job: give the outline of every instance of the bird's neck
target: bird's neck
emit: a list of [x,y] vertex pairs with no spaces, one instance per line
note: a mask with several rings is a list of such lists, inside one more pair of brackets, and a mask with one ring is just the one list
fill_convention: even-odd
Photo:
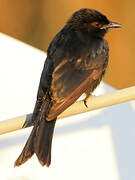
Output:
[[91,43],[93,41],[97,40],[101,40],[102,41],[104,36],[100,36],[99,34],[93,34],[86,32],[76,31],[76,33],[78,37],[82,42],[87,43]]

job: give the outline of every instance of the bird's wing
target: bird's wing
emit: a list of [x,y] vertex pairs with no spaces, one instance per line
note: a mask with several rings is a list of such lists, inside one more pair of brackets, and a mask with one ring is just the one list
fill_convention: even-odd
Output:
[[46,59],[43,70],[41,76],[39,85],[38,89],[37,98],[34,109],[32,116],[31,122],[29,123],[34,123],[38,117],[39,115],[45,100],[47,100],[49,98],[48,95],[49,90],[52,78],[51,76],[53,69],[53,62],[48,58],[46,58]]
[[108,49],[106,52],[103,47],[103,49],[100,53],[96,54],[93,59],[91,56],[87,56],[87,58],[83,59],[74,59],[70,61],[69,58],[67,61],[66,59],[61,62],[54,70],[52,74],[51,91],[53,104],[48,114],[47,119],[47,120],[51,120],[55,118],[67,108],[75,102],[86,90],[88,85],[92,84],[95,80],[99,79],[104,72],[107,64],[108,58]]

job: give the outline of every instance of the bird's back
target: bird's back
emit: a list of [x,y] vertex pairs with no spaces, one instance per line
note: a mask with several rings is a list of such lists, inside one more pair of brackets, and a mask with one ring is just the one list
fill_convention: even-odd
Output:
[[[82,41],[80,37],[75,31],[68,31],[57,35],[52,42],[48,50],[48,55],[47,60],[52,62],[51,66],[53,66],[53,70],[51,76],[51,81],[50,88],[51,96],[53,104],[48,115],[48,120],[55,118],[68,107],[72,104],[91,86],[91,91],[93,91],[100,82],[105,71],[106,66],[108,61],[108,44],[104,39],[100,38],[94,38],[85,34],[84,37],[88,41]],[[60,41],[64,41],[60,47],[58,45]],[[52,51],[50,50],[52,45],[56,47]],[[96,78],[95,71],[97,75],[98,74],[98,68],[100,72]],[[50,54],[51,51],[51,56]]]

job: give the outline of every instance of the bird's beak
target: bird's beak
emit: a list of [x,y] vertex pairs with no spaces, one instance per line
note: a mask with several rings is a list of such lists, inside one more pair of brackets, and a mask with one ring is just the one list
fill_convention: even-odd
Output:
[[122,25],[116,22],[111,22],[108,24],[104,25],[99,29],[109,29],[116,28],[120,28]]

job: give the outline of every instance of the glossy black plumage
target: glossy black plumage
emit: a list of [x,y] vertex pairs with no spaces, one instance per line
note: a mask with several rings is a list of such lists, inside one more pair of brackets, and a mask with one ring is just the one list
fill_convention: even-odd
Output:
[[68,107],[72,104],[84,93],[86,93],[87,97],[90,95],[100,82],[105,72],[108,62],[108,46],[107,41],[103,39],[105,34],[109,28],[120,27],[119,23],[112,23],[103,15],[97,11],[92,9],[81,9],[73,14],[64,27],[54,38],[50,44],[47,52],[47,56],[41,77],[38,92],[37,99],[32,119],[34,126],[30,136],[21,154],[15,163],[15,166],[19,166],[29,159],[35,152],[42,166],[43,165],[49,166],[51,161],[51,148],[53,132],[57,116],[61,113]]

